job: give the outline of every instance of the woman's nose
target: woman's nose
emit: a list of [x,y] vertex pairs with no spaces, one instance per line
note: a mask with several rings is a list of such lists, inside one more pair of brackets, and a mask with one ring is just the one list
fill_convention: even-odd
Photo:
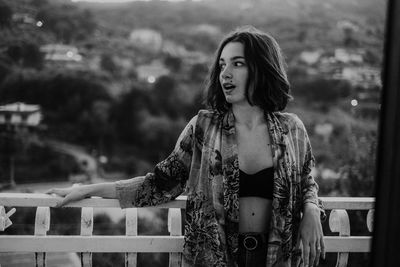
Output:
[[230,79],[232,78],[232,74],[230,69],[227,67],[225,67],[221,72],[221,77],[225,79]]

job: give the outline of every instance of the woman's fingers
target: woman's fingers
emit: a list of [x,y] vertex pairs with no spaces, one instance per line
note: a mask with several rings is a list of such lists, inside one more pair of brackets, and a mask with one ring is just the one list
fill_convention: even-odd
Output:
[[307,267],[309,266],[309,261],[310,247],[308,243],[304,242],[303,243],[303,254],[304,266]]
[[74,200],[70,198],[72,197],[67,196],[65,197],[61,200],[61,201],[57,203],[55,207],[58,208],[62,207],[69,203],[73,201]]
[[311,244],[310,245],[310,250],[309,261],[309,265],[307,266],[314,266],[314,263],[316,255],[316,250],[315,243]]
[[325,255],[326,257],[325,252],[326,254],[325,250],[324,237],[323,235],[320,240],[321,249],[321,253],[322,259],[326,260],[325,259]]
[[303,255],[304,265],[305,267],[314,266],[318,266],[320,258],[321,256],[324,260],[325,258],[325,247],[323,237],[322,237],[316,242],[312,242],[309,240],[302,240],[303,248]]
[[58,202],[56,206],[57,208],[62,207],[71,202],[73,202],[80,199],[79,198],[75,193],[75,195],[71,193],[71,194],[66,195],[60,202]]
[[53,188],[48,190],[44,193],[49,194],[55,194],[60,196],[64,196],[68,194],[71,191],[67,188],[65,189],[63,188]]
[[85,196],[83,192],[82,193],[79,187],[70,187],[68,188],[54,188],[50,189],[45,192],[47,194],[55,194],[59,196],[64,197],[54,206],[57,208],[62,207],[66,205],[71,202],[77,201],[83,199]]
[[316,242],[315,249],[316,253],[315,256],[315,266],[318,266],[319,265],[319,261],[321,253],[321,249],[322,251],[321,246],[319,240],[318,242]]

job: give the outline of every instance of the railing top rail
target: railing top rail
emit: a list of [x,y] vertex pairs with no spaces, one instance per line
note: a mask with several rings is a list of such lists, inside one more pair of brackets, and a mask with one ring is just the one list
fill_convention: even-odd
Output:
[[[41,193],[0,193],[0,206],[27,207],[55,207],[56,205],[61,199],[60,197],[55,197]],[[374,207],[375,198],[371,197],[321,197],[325,207],[327,210],[334,209],[361,210],[366,210],[373,209]],[[120,207],[119,203],[117,199],[103,199],[105,198],[92,197],[84,200],[66,205],[66,207],[75,207],[118,208]],[[186,205],[187,196],[180,196],[175,200],[165,204],[152,207],[155,208],[179,208],[184,209]]]

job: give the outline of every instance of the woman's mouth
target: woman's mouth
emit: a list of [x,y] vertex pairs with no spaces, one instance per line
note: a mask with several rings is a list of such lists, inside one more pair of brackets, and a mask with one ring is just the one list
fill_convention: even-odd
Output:
[[224,91],[228,93],[235,89],[236,86],[232,85],[234,84],[228,83],[224,83],[223,86]]

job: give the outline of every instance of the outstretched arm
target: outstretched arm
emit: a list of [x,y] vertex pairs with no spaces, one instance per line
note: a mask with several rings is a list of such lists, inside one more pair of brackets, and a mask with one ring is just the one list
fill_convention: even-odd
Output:
[[88,197],[95,196],[106,198],[116,198],[117,196],[116,191],[116,187],[115,183],[112,182],[108,183],[102,183],[87,185],[75,186],[64,188],[54,188],[47,191],[44,193],[51,194],[55,194],[64,198],[58,203],[57,203],[56,207],[60,207],[64,206],[69,203],[81,200]]
[[140,206],[151,206],[167,202],[173,199],[183,192],[184,186],[189,174],[193,148],[193,138],[197,117],[196,115],[187,125],[181,134],[172,153],[163,161],[157,164],[153,173],[148,173],[147,175],[125,180],[121,180],[116,182],[93,184],[74,187],[51,189],[45,193],[54,194],[64,197],[56,207],[61,207],[71,202],[82,200],[87,197],[96,196],[107,198],[118,198],[121,208]]

